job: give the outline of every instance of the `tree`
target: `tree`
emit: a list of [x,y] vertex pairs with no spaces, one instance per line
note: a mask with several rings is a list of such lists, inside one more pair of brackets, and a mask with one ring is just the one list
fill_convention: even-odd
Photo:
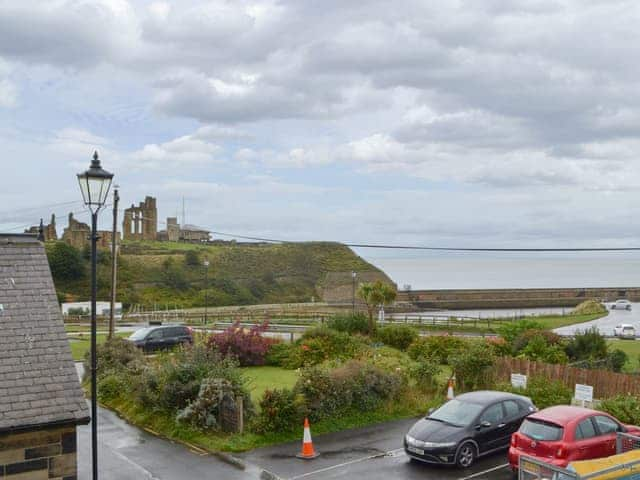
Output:
[[85,273],[85,269],[83,259],[80,251],[63,241],[47,242],[45,246],[48,259],[52,275],[55,280],[74,280],[81,279]]
[[380,306],[392,304],[396,297],[396,290],[390,285],[381,281],[362,283],[358,288],[357,294],[359,298],[363,300],[367,307],[369,319],[369,334],[373,334],[375,329],[374,314],[376,308]]

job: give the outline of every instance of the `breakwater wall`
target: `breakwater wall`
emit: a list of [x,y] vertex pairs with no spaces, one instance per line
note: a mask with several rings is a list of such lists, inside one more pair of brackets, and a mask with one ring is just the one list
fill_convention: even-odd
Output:
[[533,289],[467,289],[398,291],[397,302],[409,302],[421,308],[450,309],[489,308],[566,307],[572,307],[588,299],[595,299],[601,301],[614,301],[620,298],[624,298],[633,301],[640,301],[640,287],[614,287],[610,288],[555,288]]

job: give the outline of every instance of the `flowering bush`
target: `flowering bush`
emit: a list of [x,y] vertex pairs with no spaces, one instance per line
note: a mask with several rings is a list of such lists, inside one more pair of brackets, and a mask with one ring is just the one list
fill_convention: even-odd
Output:
[[468,348],[468,341],[459,337],[448,335],[435,335],[431,336],[417,338],[409,347],[407,351],[410,357],[414,360],[419,361],[423,361],[427,359],[431,359],[436,361],[441,364],[450,364],[450,359]]
[[207,341],[207,347],[214,348],[224,356],[232,356],[237,358],[240,366],[256,366],[265,364],[265,357],[269,349],[277,340],[265,337],[262,335],[268,328],[267,321],[260,325],[256,325],[248,329],[241,327],[238,321],[223,332],[211,335]]

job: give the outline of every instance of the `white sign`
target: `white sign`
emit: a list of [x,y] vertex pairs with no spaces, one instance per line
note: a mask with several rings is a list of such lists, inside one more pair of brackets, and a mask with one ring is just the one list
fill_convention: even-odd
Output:
[[511,383],[514,388],[521,388],[526,389],[527,385],[527,376],[522,374],[511,374]]
[[576,400],[592,402],[593,400],[593,386],[577,384],[575,386],[575,391],[574,396]]

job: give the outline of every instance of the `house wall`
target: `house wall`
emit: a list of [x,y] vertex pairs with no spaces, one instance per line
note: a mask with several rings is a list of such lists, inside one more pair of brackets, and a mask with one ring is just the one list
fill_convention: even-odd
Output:
[[25,432],[0,435],[0,480],[77,480],[77,454],[76,427],[64,427]]

